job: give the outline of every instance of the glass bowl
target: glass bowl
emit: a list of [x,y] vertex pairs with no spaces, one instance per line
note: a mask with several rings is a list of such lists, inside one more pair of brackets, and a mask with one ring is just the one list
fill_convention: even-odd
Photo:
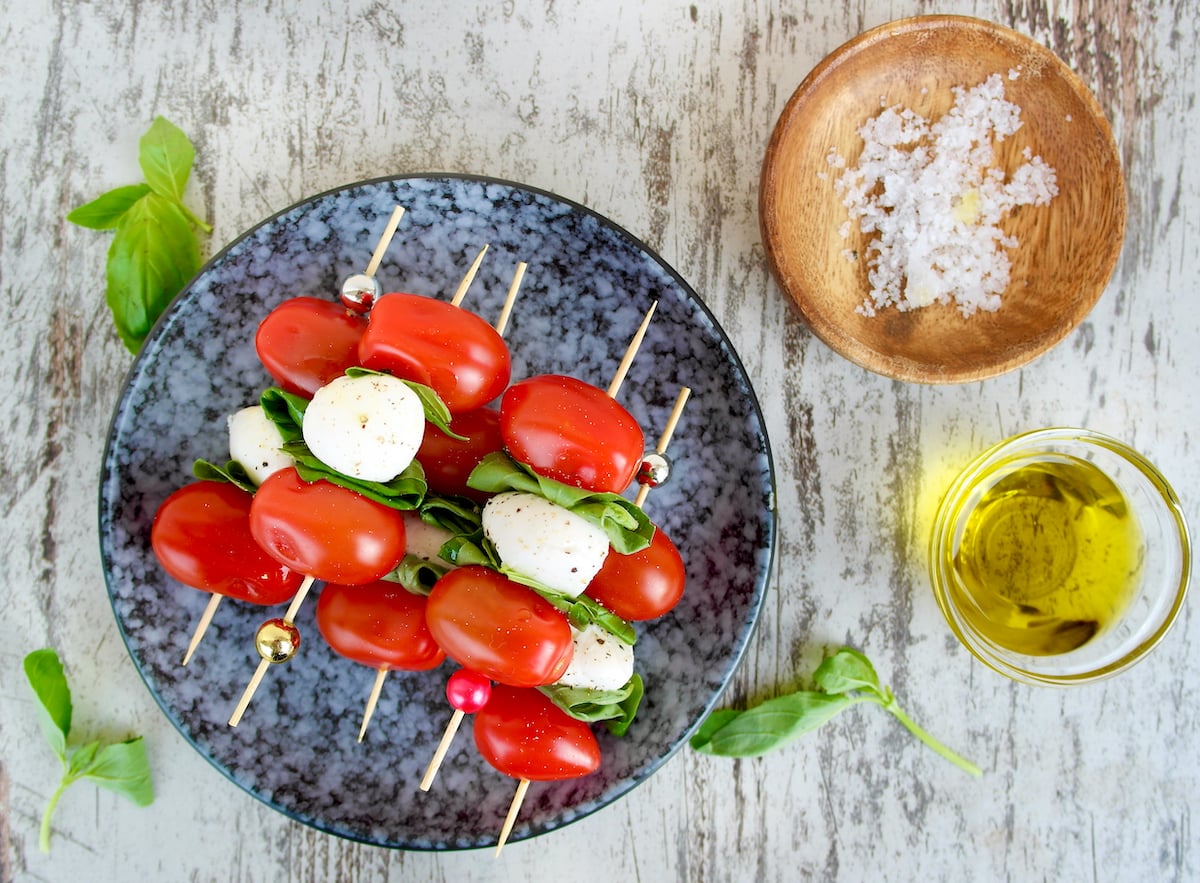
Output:
[[1182,607],[1190,578],[1191,552],[1188,529],[1179,500],[1167,481],[1146,458],[1116,439],[1089,430],[1051,427],[1014,436],[983,452],[955,478],[938,506],[930,542],[930,571],[935,597],[954,634],[978,659],[997,672],[1026,683],[1063,686],[1099,680],[1124,670],[1146,655],[1166,634]]

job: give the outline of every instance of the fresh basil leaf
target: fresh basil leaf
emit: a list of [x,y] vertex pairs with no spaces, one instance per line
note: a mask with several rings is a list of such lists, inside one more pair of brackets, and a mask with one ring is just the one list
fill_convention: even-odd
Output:
[[631,646],[636,644],[636,631],[632,625],[585,594],[571,597],[505,565],[501,564],[498,569],[512,581],[530,588],[558,609],[566,614],[571,625],[580,630],[593,623],[603,628],[619,640]]
[[351,477],[332,469],[314,455],[302,441],[283,443],[281,450],[293,458],[296,471],[301,479],[308,483],[325,480],[346,488],[383,505],[397,510],[406,511],[417,509],[423,500],[427,487],[423,469],[417,460],[413,460],[400,475],[386,482],[367,481]]
[[112,229],[118,226],[121,219],[134,204],[149,192],[151,188],[145,183],[114,188],[96,199],[73,210],[66,216],[66,220],[83,227],[97,230]]
[[450,570],[449,566],[442,566],[414,555],[406,554],[395,568],[383,577],[384,580],[397,583],[411,593],[423,596],[428,596],[437,580]]
[[257,487],[241,463],[235,460],[229,460],[222,467],[202,459],[196,459],[193,464],[192,472],[194,477],[200,480],[230,483],[251,494],[256,493]]
[[187,136],[177,127],[159,115],[139,141],[139,163],[147,183],[159,196],[181,203],[194,160],[194,148]]
[[843,647],[831,656],[825,659],[813,674],[814,683],[826,693],[839,694],[861,689],[865,689],[882,697],[883,695],[878,676],[870,660],[863,653],[848,647]]
[[636,672],[624,686],[616,690],[602,690],[556,684],[542,686],[537,688],[570,717],[590,723],[606,721],[609,731],[619,736],[626,733],[635,716],[644,692],[642,677]]
[[605,530],[613,549],[622,555],[645,549],[650,543],[655,529],[653,524],[641,509],[631,501],[617,494],[595,492],[561,483],[536,474],[533,470],[511,458],[503,452],[494,452],[487,455],[472,472],[467,481],[468,486],[489,493],[516,491],[537,494],[585,518]]
[[694,749],[703,753],[732,757],[745,757],[761,755],[818,728],[847,707],[864,700],[846,695],[831,695],[818,692],[800,691],[771,699],[729,718],[720,728],[705,734],[705,740],[700,740],[699,733],[689,742]]
[[55,754],[65,766],[67,762],[66,742],[71,729],[72,705],[70,691],[61,662],[55,650],[48,648],[30,652],[24,659],[23,665],[26,676],[37,700],[37,715],[40,728]]
[[501,570],[501,562],[493,547],[483,536],[483,532],[480,530],[473,534],[456,536],[444,543],[439,551],[439,556],[458,566],[467,566],[471,565],[484,566],[494,570]]
[[72,781],[85,776],[94,759],[101,748],[101,743],[97,740],[75,748],[71,753],[65,778]]
[[270,387],[260,394],[260,403],[266,415],[279,431],[284,442],[303,441],[302,427],[303,417],[309,401],[301,396],[287,392],[277,387]]
[[471,536],[481,532],[480,507],[472,501],[466,498],[427,494],[418,511],[419,518],[426,524],[443,529],[456,536]]
[[148,193],[130,207],[121,220],[108,253],[106,298],[122,341],[135,354],[154,323],[184,285],[200,268],[200,255],[194,235],[179,207],[155,193]]
[[85,777],[99,786],[124,796],[140,806],[147,806],[155,799],[148,758],[142,736],[121,742],[107,745],[97,752],[83,772]]

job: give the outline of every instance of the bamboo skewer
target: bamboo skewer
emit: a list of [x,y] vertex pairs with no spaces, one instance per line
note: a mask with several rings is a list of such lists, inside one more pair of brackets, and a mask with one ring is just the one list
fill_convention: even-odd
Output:
[[499,836],[494,856],[499,856],[511,832],[531,781],[525,778],[521,778],[511,803]]
[[[661,455],[665,453],[678,422],[691,392],[690,388],[682,387],[678,395],[672,411],[656,447],[656,452]],[[642,508],[652,486],[648,484],[642,484],[635,499],[635,505]]]
[[485,255],[490,245],[485,244],[480,250],[467,272],[460,283],[451,301],[452,306],[460,306],[463,299],[467,291],[474,279]]
[[[251,701],[267,670],[276,660],[263,656],[229,720],[229,726],[236,727],[240,721]],[[304,600],[314,581],[314,577],[306,575],[282,620],[285,626],[292,627],[296,616]]]
[[365,707],[364,713],[357,741],[362,743],[369,723],[373,715],[389,669],[385,664],[377,670],[373,685]]
[[224,595],[213,592],[193,632],[181,664],[186,666],[194,654],[205,633],[210,625]]
[[500,314],[494,326],[498,335],[503,336],[507,325],[516,296],[522,282],[527,266],[526,262],[519,262]]
[[640,347],[658,303],[654,301],[648,311],[630,343],[622,360],[607,390],[607,395],[611,398],[615,398]]
[[365,275],[374,277],[382,261],[384,255],[394,235],[405,210],[402,206],[397,205],[394,209],[365,271]]
[[465,715],[463,709],[455,709],[453,714],[445,729],[432,759],[419,785],[420,790],[427,793],[453,740]]

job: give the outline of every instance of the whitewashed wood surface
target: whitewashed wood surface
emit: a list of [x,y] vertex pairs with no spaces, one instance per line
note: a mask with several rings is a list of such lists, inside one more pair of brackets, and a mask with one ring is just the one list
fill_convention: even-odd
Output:
[[[1200,880],[1194,813],[1200,808],[1200,626],[1193,602],[1154,656],[1117,680],[1067,692],[1018,686],[982,668],[950,637],[923,576],[927,508],[951,469],[982,447],[1016,431],[1063,423],[1118,435],[1150,455],[1182,494],[1191,522],[1199,525],[1200,166],[1193,162],[1200,10],[1194,2],[943,2],[776,0],[383,3],[5,2],[0,37],[0,223],[3,580],[0,584],[0,879],[65,881],[588,880]],[[431,854],[381,850],[333,838],[282,817],[235,787],[197,755],[159,712],[124,650],[105,593],[97,542],[97,479],[108,420],[131,360],[113,333],[102,295],[108,237],[64,223],[66,211],[112,186],[137,181],[136,141],[157,113],[179,124],[198,146],[190,203],[215,223],[209,253],[293,201],[337,185],[393,172],[460,171],[510,178],[585,203],[646,240],[703,295],[743,357],[765,410],[775,455],[781,528],[779,565],[754,641],[726,697],[730,704],[797,684],[829,647],[847,642],[866,650],[915,718],[987,770],[975,781],[924,749],[882,711],[863,706],[783,751],[751,762],[706,758],[685,749],[623,800],[553,834],[491,852]],[[806,331],[767,274],[756,221],[757,174],[769,132],[787,97],[822,56],[865,28],[922,12],[964,12],[1012,26],[1053,47],[1097,93],[1120,142],[1131,201],[1127,242],[1111,286],[1080,330],[1030,367],[991,381],[941,389],[892,382],[847,364]],[[50,855],[37,851],[37,819],[58,777],[19,667],[25,652],[49,644],[60,649],[73,684],[81,734],[146,734],[159,796],[148,810],[81,783],[59,805]]]

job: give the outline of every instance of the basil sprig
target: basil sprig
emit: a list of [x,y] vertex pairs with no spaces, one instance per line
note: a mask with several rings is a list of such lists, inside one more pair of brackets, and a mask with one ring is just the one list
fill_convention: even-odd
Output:
[[726,709],[715,711],[705,720],[690,741],[692,749],[707,754],[730,757],[758,756],[787,744],[799,737],[816,729],[847,708],[865,702],[879,705],[896,717],[912,734],[941,756],[973,776],[982,775],[978,767],[940,743],[914,722],[899,706],[890,688],[883,687],[871,662],[860,652],[844,646],[821,664],[813,674],[817,691],[799,691],[774,698],[744,710]]
[[232,484],[251,494],[255,493],[257,487],[242,464],[235,460],[229,460],[223,465],[218,465],[202,459],[196,459],[193,464],[193,476],[199,480],[225,482]]
[[139,141],[139,162],[145,182],[116,188],[68,213],[67,221],[95,230],[116,229],[106,262],[106,297],[119,337],[130,352],[137,353],[152,326],[171,301],[202,265],[199,245],[193,227],[209,233],[212,227],[188,210],[182,199],[194,161],[194,148],[185,133],[159,115]]
[[71,694],[60,659],[52,648],[30,652],[23,661],[24,672],[37,700],[36,709],[40,728],[63,769],[61,781],[47,804],[41,821],[39,845],[43,852],[49,852],[52,815],[62,794],[74,782],[84,779],[126,797],[142,807],[148,805],[155,799],[148,760],[142,736],[106,745],[98,740],[73,748],[68,747],[73,713]]
[[595,492],[561,483],[542,476],[502,452],[494,452],[487,455],[468,477],[467,486],[488,493],[515,491],[537,494],[577,514],[602,528],[608,536],[611,547],[620,554],[628,554],[642,550],[650,544],[655,527],[639,506],[617,494]]
[[603,690],[554,684],[537,688],[567,714],[576,719],[590,723],[604,721],[608,730],[616,736],[624,736],[634,719],[644,693],[644,685],[640,674],[634,673],[624,686],[616,690]]

